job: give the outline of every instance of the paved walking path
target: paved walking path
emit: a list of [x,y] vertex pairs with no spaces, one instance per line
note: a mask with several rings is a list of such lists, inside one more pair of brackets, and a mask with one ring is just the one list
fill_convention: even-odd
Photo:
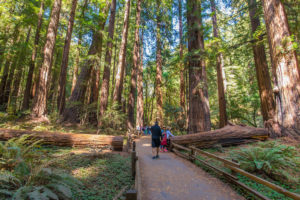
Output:
[[160,158],[153,160],[151,154],[150,137],[143,137],[137,141],[137,146],[138,160],[140,167],[141,189],[141,199],[144,200],[239,200],[244,198],[240,196],[232,189],[227,185],[218,179],[210,175],[198,167],[186,160],[177,156],[172,153],[160,153]]

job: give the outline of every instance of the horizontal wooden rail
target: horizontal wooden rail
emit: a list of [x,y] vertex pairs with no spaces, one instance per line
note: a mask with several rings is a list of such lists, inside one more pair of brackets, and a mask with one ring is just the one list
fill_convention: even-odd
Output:
[[220,157],[213,154],[199,149],[195,147],[191,146],[190,148],[199,153],[211,158],[213,158],[222,162],[228,165],[230,165],[236,167],[240,167],[240,165],[239,164],[225,159]]
[[263,179],[247,172],[239,168],[228,165],[226,167],[245,176],[253,180],[258,183],[262,184],[282,194],[283,194],[288,197],[292,198],[296,200],[300,200],[300,195],[289,191],[281,187]]
[[172,143],[173,146],[180,149],[185,150],[189,152],[191,151],[191,149],[175,143]]
[[[171,146],[172,151],[173,151],[178,155],[183,157],[191,161],[197,160],[204,165],[212,169],[218,173],[221,174],[230,181],[238,185],[248,191],[252,193],[261,199],[265,200],[269,200],[269,198],[261,194],[253,189],[242,183],[238,181],[237,177],[213,166],[210,164],[198,158],[194,155],[195,153],[196,152],[206,156],[220,161],[223,162],[224,166],[232,171],[232,173],[239,173],[251,179],[256,182],[264,185],[272,189],[277,192],[282,194],[295,200],[300,200],[300,195],[289,191],[279,186],[272,183],[261,178],[251,174],[241,169],[239,164],[225,159],[208,152],[204,151],[193,146],[187,147],[174,143],[172,143]],[[176,148],[181,149],[189,152],[189,154],[186,154],[177,150]]]

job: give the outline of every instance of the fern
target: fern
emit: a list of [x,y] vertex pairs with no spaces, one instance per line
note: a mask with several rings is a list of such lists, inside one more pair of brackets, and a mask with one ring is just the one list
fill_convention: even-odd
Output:
[[251,172],[255,172],[266,175],[276,180],[282,181],[299,182],[291,175],[299,171],[298,165],[299,167],[299,156],[295,148],[288,146],[280,144],[274,141],[270,141],[272,142],[260,143],[259,142],[258,146],[245,149],[242,149],[238,151],[234,151],[231,156],[232,157],[240,162],[241,168],[247,171]]

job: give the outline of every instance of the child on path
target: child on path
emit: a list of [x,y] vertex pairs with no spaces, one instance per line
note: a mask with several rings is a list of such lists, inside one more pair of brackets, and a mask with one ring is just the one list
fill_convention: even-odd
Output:
[[161,150],[159,151],[163,152],[167,152],[168,151],[167,148],[167,135],[165,131],[162,135],[161,148]]

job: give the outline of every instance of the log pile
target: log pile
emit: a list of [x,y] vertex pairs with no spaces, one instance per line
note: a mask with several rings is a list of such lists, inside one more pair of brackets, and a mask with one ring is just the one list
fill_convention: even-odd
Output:
[[200,148],[209,148],[215,145],[219,145],[226,146],[243,144],[258,141],[265,140],[270,136],[267,130],[263,128],[258,128],[246,126],[228,125],[223,128],[211,131],[185,135],[181,136],[176,136],[171,138],[171,142],[178,144],[185,145],[193,145]]
[[0,140],[8,140],[15,137],[20,137],[21,135],[28,134],[37,139],[42,139],[44,144],[48,144],[57,146],[80,147],[90,147],[97,148],[109,145],[113,147],[114,150],[122,150],[123,146],[123,137],[121,136],[98,135],[94,134],[84,134],[68,133],[52,132],[28,131],[20,130],[4,129],[0,128]]

